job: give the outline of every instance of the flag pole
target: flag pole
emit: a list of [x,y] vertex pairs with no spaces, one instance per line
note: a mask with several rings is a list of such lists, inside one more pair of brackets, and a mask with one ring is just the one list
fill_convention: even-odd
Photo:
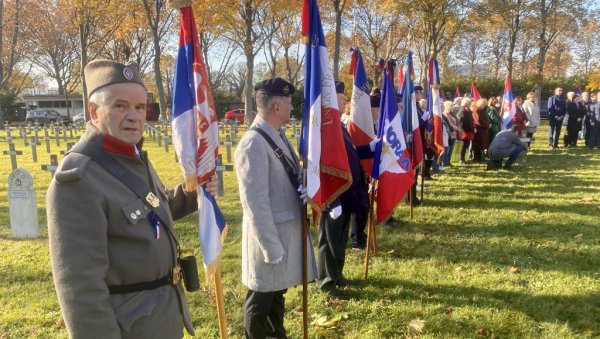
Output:
[[375,221],[374,203],[375,201],[375,192],[374,194],[377,184],[378,186],[378,181],[376,180],[372,180],[373,189],[371,194],[370,211],[371,218],[370,219],[370,226],[372,230],[373,248],[373,256],[376,256],[378,250],[377,235]]
[[424,164],[421,164],[420,170],[421,178],[421,185],[420,198],[421,204],[423,204],[424,186],[424,174],[423,176],[424,167],[423,169]]
[[[308,268],[308,255],[307,251],[308,243],[307,239],[308,237],[308,207],[305,203],[302,208],[302,238],[301,242],[302,246],[302,274],[303,296],[302,300],[303,310],[303,338],[306,339],[308,338]],[[302,169],[302,177],[303,187],[306,188],[307,182],[307,158],[302,157],[303,166]]]
[[371,178],[370,206],[369,215],[369,226],[367,229],[367,238],[365,250],[365,259],[364,263],[365,265],[364,276],[365,274],[365,280],[369,279],[368,278],[369,262],[369,258],[371,247],[372,238],[374,231],[374,211],[375,189],[375,185],[377,181]]
[[217,310],[219,326],[219,334],[221,339],[228,339],[227,321],[224,304],[224,300],[222,288],[220,261],[215,271],[214,282],[215,294],[215,298],[217,306]]

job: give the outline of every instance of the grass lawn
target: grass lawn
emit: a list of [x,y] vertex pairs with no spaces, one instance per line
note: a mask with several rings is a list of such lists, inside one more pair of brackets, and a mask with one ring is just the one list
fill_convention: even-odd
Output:
[[[525,164],[519,164],[511,171],[484,171],[485,164],[470,164],[465,167],[453,166],[426,183],[424,205],[414,210],[414,219],[409,221],[409,209],[404,204],[398,207],[394,216],[401,221],[391,227],[378,227],[379,254],[371,260],[368,282],[363,279],[363,253],[349,251],[345,271],[348,278],[359,279],[359,285],[345,290],[354,298],[347,302],[328,302],[324,295],[316,292],[312,283],[309,287],[310,337],[339,338],[475,338],[600,338],[600,150],[591,151],[583,148],[549,150],[546,144],[547,127],[542,127]],[[31,149],[23,147],[22,139],[15,139],[15,144],[24,154],[18,157],[18,163],[35,177],[41,238],[33,240],[16,240],[11,237],[7,196],[7,183],[11,165],[7,155],[0,156],[0,338],[67,338],[54,290],[48,256],[45,194],[51,175],[39,168],[50,161],[43,144],[38,149],[38,164],[31,161]],[[239,339],[243,334],[242,312],[246,289],[240,283],[241,210],[234,171],[225,174],[225,196],[218,199],[230,227],[223,256],[223,280],[230,337]],[[204,284],[202,291],[188,294],[192,316],[199,338],[218,338],[216,310],[210,289]],[[144,143],[154,165],[165,184],[172,186],[181,180],[180,169],[175,162],[172,148],[168,154],[152,140]],[[288,290],[286,302],[286,325],[290,338],[300,338],[302,333],[301,286]],[[176,225],[184,252],[200,254],[194,216],[188,216]],[[0,149],[7,150],[4,131],[0,131]],[[61,147],[52,142],[52,152],[56,154],[65,147],[61,139]]]

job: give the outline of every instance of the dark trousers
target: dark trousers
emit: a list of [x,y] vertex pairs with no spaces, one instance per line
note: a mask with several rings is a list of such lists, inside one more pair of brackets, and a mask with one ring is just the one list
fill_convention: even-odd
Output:
[[244,325],[245,337],[251,339],[263,339],[267,337],[271,337],[283,339],[287,337],[284,325],[285,299],[284,295],[287,290],[268,292],[261,292],[248,290],[244,307]]
[[471,141],[469,140],[463,140],[462,142],[460,154],[460,159],[462,162],[466,162],[465,158],[466,154],[467,149],[468,150],[471,143]]
[[324,290],[332,288],[340,282],[345,262],[345,254],[349,228],[351,213],[342,211],[342,214],[336,219],[331,218],[328,211],[322,213],[319,225],[318,242],[318,258],[317,262],[318,276],[317,286]]
[[448,147],[446,147],[443,154],[441,159],[444,166],[449,166],[451,162],[452,153],[453,151],[456,140],[457,139],[449,139],[449,142]]
[[[512,149],[508,156],[508,159],[505,164],[505,167],[510,168],[514,163],[518,157],[525,149],[519,145],[515,145]],[[502,159],[498,159],[500,160],[492,160],[496,166],[497,167],[503,166],[502,165]]]
[[548,143],[549,141],[549,146],[551,146],[555,148],[558,146],[559,139],[562,126],[562,121],[557,121],[552,117],[549,118],[550,123],[549,136]]
[[363,208],[359,208],[351,214],[351,218],[350,222],[352,223],[351,233],[352,243],[352,247],[356,247],[361,248],[366,246],[366,235],[365,231],[367,224],[369,212],[369,206],[364,206]]
[[584,120],[584,126],[583,124],[585,144],[587,146],[589,146],[589,143],[591,135],[591,128],[592,128],[590,124],[589,117],[585,117]]
[[600,147],[600,127],[597,123],[595,126],[590,126],[590,137],[588,145],[588,148],[599,147]]
[[532,146],[531,145],[531,141],[533,138],[534,133],[532,132],[527,132],[526,135],[527,138],[530,138],[530,141],[528,143],[528,147]]

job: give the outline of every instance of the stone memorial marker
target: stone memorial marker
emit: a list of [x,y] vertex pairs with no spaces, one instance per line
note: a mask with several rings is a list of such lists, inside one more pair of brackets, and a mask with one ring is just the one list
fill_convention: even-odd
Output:
[[9,175],[9,186],[8,191],[9,209],[11,230],[14,238],[35,238],[39,236],[39,229],[35,189],[34,189],[32,176],[25,169],[18,168]]
[[67,142],[67,138],[66,127],[65,125],[62,125],[62,129],[63,141],[66,142]]
[[22,155],[22,151],[19,151],[15,150],[15,147],[13,143],[9,143],[9,150],[7,151],[3,151],[3,154],[6,155],[10,155],[11,161],[11,166],[13,171],[17,169],[17,161],[16,156],[18,155]]
[[50,153],[50,139],[47,128],[45,126],[44,129],[44,137],[46,145],[46,149],[47,153]]
[[30,142],[29,140],[27,146],[31,146],[32,152],[32,156],[33,162],[37,162],[37,146],[38,146],[41,144],[32,138],[32,139]]

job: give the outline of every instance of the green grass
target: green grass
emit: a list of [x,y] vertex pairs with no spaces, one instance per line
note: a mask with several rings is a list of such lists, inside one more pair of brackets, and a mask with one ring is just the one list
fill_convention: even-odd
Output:
[[[409,208],[402,204],[394,214],[401,221],[389,229],[378,227],[379,255],[372,258],[368,282],[363,279],[363,254],[349,250],[345,272],[348,277],[360,280],[359,286],[345,290],[354,298],[347,302],[328,302],[325,296],[316,292],[312,283],[309,288],[310,338],[398,338],[402,337],[441,338],[507,337],[512,338],[591,338],[600,336],[600,152],[581,148],[549,150],[544,143],[547,128],[541,128],[525,165],[517,165],[513,171],[485,171],[483,164],[450,167],[433,182],[426,182],[424,205],[414,210],[414,219],[409,221]],[[7,180],[11,164],[7,156],[0,156],[0,288],[0,338],[50,338],[67,336],[54,292],[48,255],[47,236],[44,200],[50,174],[39,168],[50,161],[43,144],[38,150],[39,163],[31,163],[30,148],[24,148],[21,139],[15,139],[16,147],[25,152],[17,161],[34,176],[39,210],[41,238],[33,240],[16,240],[11,237],[7,200]],[[245,289],[240,282],[241,211],[234,172],[225,173],[225,196],[218,200],[230,227],[223,256],[223,280],[229,331],[232,338],[240,338],[243,332],[242,315]],[[193,319],[199,338],[218,337],[216,311],[210,288],[204,284],[202,291],[188,294]],[[168,155],[151,140],[144,144],[161,178],[171,187],[181,180],[180,168],[174,162],[173,149]],[[287,292],[286,325],[291,338],[301,337],[301,288],[295,287]],[[177,222],[176,228],[185,251],[199,253],[194,215]],[[0,149],[7,149],[4,132],[0,132]],[[61,149],[52,144],[54,154],[64,147],[61,139]]]

